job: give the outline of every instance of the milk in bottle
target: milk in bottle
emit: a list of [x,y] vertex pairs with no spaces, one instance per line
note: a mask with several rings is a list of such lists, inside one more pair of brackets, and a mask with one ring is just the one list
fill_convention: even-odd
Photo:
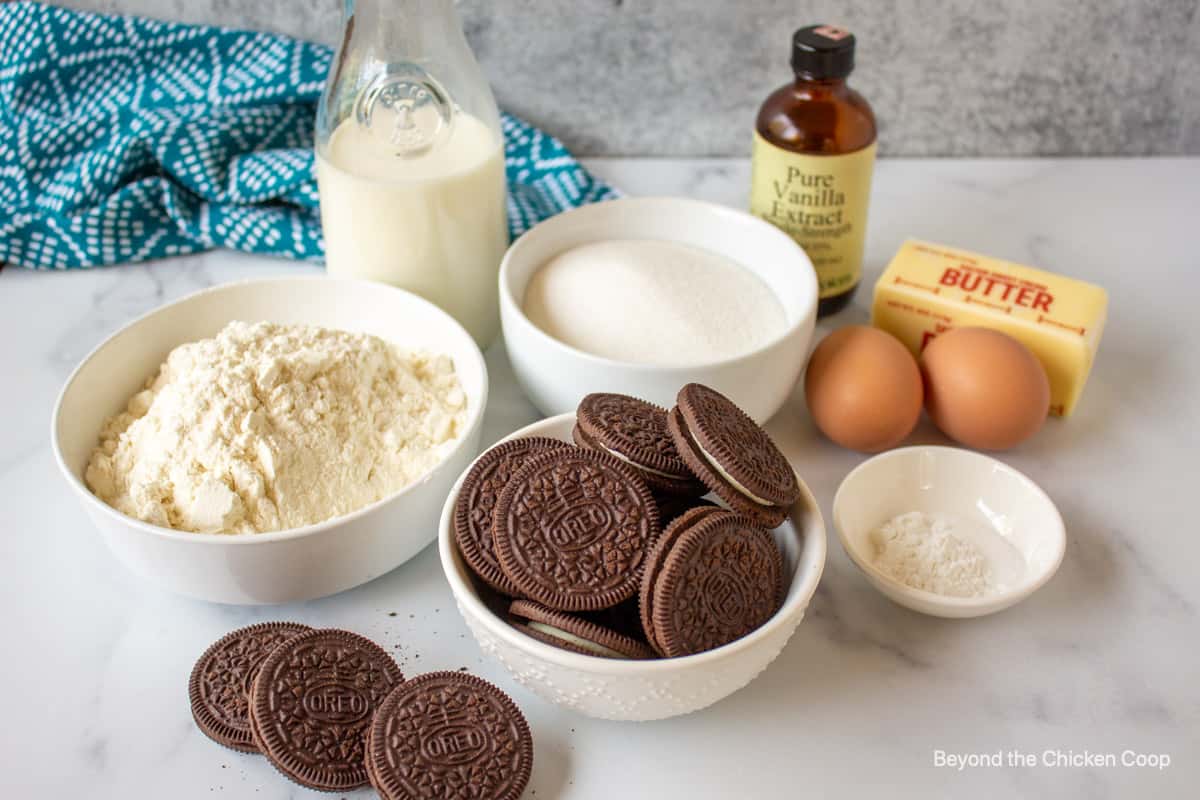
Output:
[[484,348],[498,333],[497,270],[507,244],[503,142],[495,101],[463,35],[452,0],[347,0],[345,36],[332,67],[319,109],[316,136],[316,166],[328,274],[366,278],[400,286],[435,302],[461,323]]

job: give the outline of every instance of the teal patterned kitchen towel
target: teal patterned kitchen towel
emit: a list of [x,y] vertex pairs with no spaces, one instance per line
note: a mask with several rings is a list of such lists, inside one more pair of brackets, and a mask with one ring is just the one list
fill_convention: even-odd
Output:
[[[65,269],[144,260],[220,247],[300,259],[320,260],[323,254],[311,148],[315,109],[332,54],[328,48],[275,35],[77,12],[34,2],[0,3],[0,261],[25,267]],[[615,196],[615,191],[588,173],[556,139],[510,115],[503,116],[509,189],[509,223],[514,237],[542,219],[569,208]]]

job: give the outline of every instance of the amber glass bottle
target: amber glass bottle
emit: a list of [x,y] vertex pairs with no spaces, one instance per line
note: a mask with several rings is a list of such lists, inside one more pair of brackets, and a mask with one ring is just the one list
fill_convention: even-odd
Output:
[[805,249],[816,269],[820,293],[818,316],[825,316],[847,306],[861,278],[871,177],[874,165],[876,134],[875,115],[865,99],[847,85],[846,78],[854,68],[855,37],[846,30],[827,25],[805,27],[794,33],[791,59],[795,80],[772,93],[762,105],[757,116],[752,165],[751,211],[787,232]]

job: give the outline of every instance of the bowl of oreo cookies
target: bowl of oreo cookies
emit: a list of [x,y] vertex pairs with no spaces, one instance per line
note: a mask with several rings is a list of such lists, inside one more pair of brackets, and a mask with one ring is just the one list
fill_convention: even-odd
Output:
[[670,410],[624,394],[590,394],[575,412],[548,418],[519,430],[481,455],[456,482],[443,509],[439,538],[440,559],[460,611],[483,651],[501,662],[517,681],[547,700],[589,716],[621,720],[656,720],[699,710],[741,689],[777,657],[801,620],[822,574],[826,551],[825,528],[816,500],[765,431],[727,398],[707,386],[687,384]]

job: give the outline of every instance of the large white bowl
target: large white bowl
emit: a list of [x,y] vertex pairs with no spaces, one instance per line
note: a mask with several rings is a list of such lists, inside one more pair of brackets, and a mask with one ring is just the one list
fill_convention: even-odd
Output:
[[[820,579],[826,556],[825,528],[819,508],[809,489],[801,482],[802,495],[787,522],[773,533],[785,556],[785,571],[791,578],[782,608],[760,628],[736,641],[704,653],[679,658],[635,661],[588,656],[553,647],[522,634],[488,605],[489,600],[502,614],[503,601],[476,581],[460,557],[453,530],[454,507],[463,478],[458,479],[445,502],[439,534],[439,555],[459,610],[483,651],[503,664],[516,680],[548,701],[588,716],[607,719],[644,721],[681,715],[710,706],[746,685],[777,657],[801,620]],[[532,424],[505,439],[544,435],[569,441],[575,415],[565,414]]]
[[[928,615],[952,618],[976,617],[1006,609],[1033,593],[1053,576],[1064,557],[1066,541],[1064,522],[1051,499],[1031,479],[995,458],[969,450],[936,446],[916,446],[892,450],[864,461],[843,480],[833,501],[833,521],[845,551],[874,587],[898,604]],[[949,514],[971,527],[962,533],[976,542],[1005,583],[999,590],[980,597],[950,597],[910,587],[874,566],[870,533],[895,516],[912,511]]]
[[[762,219],[727,207],[685,198],[626,198],[580,207],[543,221],[518,239],[509,249],[500,267],[500,311],[506,346],[517,380],[535,406],[548,416],[573,411],[586,393],[598,391],[626,393],[670,408],[680,386],[690,382],[704,383],[727,395],[760,424],[772,416],[787,399],[804,366],[815,323],[818,292],[814,270],[805,252],[788,236]],[[706,364],[672,367],[621,362],[591,355],[552,338],[529,320],[522,311],[524,296],[532,275],[550,259],[571,248],[588,243],[613,239],[650,239],[685,243],[728,257],[756,274],[776,295],[784,308],[788,327],[775,340],[746,355]]]
[[[408,292],[377,283],[319,277],[295,277],[234,283],[199,292],[160,308],[125,326],[88,355],[68,380],[58,400],[52,423],[52,446],[62,473],[117,558],[133,571],[171,591],[209,601],[236,604],[281,603],[324,596],[356,586],[394,569],[426,546],[436,535],[439,511],[452,482],[476,455],[488,389],[486,365],[476,343],[456,321],[432,304]],[[457,446],[424,478],[396,494],[357,511],[319,524],[279,532],[235,535],[205,534],[173,531],[128,517],[99,500],[85,485],[82,477],[104,421],[122,408],[176,345],[213,336],[232,320],[306,324],[372,334],[401,345],[450,355],[468,400],[468,420]]]

